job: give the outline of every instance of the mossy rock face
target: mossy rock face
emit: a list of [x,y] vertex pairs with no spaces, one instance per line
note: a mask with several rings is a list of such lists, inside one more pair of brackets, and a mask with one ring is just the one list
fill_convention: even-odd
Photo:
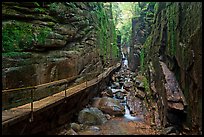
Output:
[[69,24],[65,24],[67,25],[56,25],[54,26],[54,30],[58,33],[62,35],[71,35],[73,37],[76,35],[77,31],[77,29],[71,25]]
[[[84,72],[91,73],[89,72],[94,72],[103,68],[101,59],[98,54],[107,55],[108,60],[112,56],[116,57],[118,48],[116,42],[116,36],[113,32],[115,27],[113,22],[109,20],[110,15],[108,15],[111,10],[110,7],[103,8],[103,3],[98,2],[88,3],[84,2],[80,3],[74,2],[32,2],[28,3],[24,2],[3,2],[2,5],[2,62],[3,62],[2,69],[2,77],[3,89],[16,88],[42,84],[75,76]],[[44,97],[48,95],[49,90],[43,90],[38,92]],[[56,88],[55,92],[61,91]],[[106,59],[105,55],[102,59]]]
[[93,107],[89,108],[86,108],[80,111],[79,114],[78,119],[79,123],[85,124],[88,125],[100,125],[105,123],[106,121],[107,123],[107,120],[105,116],[102,111],[97,108]]
[[[202,8],[201,3],[184,2],[180,2],[174,3],[171,2],[167,3],[160,3],[157,5],[158,11],[155,18],[155,25],[153,26],[151,34],[153,34],[151,45],[147,51],[146,49],[145,63],[146,61],[148,65],[149,60],[153,62],[153,67],[157,74],[153,78],[156,83],[156,91],[162,91],[160,82],[159,78],[162,74],[160,69],[158,65],[159,60],[165,62],[170,70],[174,72],[180,84],[180,86],[183,91],[185,95],[186,100],[189,105],[187,109],[187,115],[185,120],[185,124],[191,128],[195,127],[201,127],[201,123],[198,119],[202,119],[201,112],[201,107],[198,105],[202,104],[201,93],[202,69],[201,64],[202,52],[202,20],[201,22],[202,14]],[[194,132],[200,132],[198,128]],[[197,102],[197,106],[196,104],[195,101]]]
[[48,35],[51,31],[51,28],[47,27],[34,26],[33,24],[22,22],[14,21],[11,21],[7,22],[3,22],[2,29],[2,38],[3,52],[11,52],[22,51],[33,50],[36,43],[42,44],[45,43],[45,40]]

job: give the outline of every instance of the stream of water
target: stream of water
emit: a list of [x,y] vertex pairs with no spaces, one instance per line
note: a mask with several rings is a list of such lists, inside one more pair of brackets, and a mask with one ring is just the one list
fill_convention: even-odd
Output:
[[[121,102],[120,100],[121,103],[120,104],[124,106],[125,110],[124,118],[128,120],[137,121],[142,121],[142,119],[141,118],[136,116],[132,116],[130,113],[129,107],[127,105],[127,98],[125,95],[124,98]],[[113,93],[119,92],[117,91],[122,92],[126,89],[123,89],[123,85],[120,89],[116,89],[109,87],[112,91]],[[115,95],[116,94],[112,94],[114,95],[113,98],[118,100]]]
[[[132,116],[130,113],[130,111],[127,105],[127,96],[125,95],[123,99],[123,101],[121,101],[121,105],[123,105],[125,109],[125,111],[124,118],[128,120],[137,121],[142,121],[142,120],[141,118],[136,116]],[[117,99],[115,95],[116,92],[124,92],[125,89],[123,88],[123,84],[122,84],[120,89],[116,89],[111,87],[108,88],[111,89],[114,95],[113,98],[116,99]],[[128,61],[126,58],[123,62],[121,70],[122,69],[127,69],[128,67]],[[124,77],[124,82],[130,82],[130,78],[128,77]]]
[[[124,83],[132,82],[131,79],[131,75],[129,72],[128,67],[128,63],[126,67],[123,63],[121,69],[117,72],[115,74],[118,80],[114,80],[110,82],[108,88],[112,91],[113,95],[112,99],[118,100],[123,107],[124,105],[124,108],[125,112],[123,116],[110,116],[109,114],[109,118],[107,122],[101,125],[91,126],[82,130],[80,130],[77,134],[82,135],[128,135],[149,134],[158,134],[158,132],[150,127],[150,124],[148,124],[149,119],[148,117],[149,113],[143,109],[144,105],[140,105],[144,103],[144,102],[138,98],[132,96],[136,96],[133,94],[131,97],[131,92],[126,89],[127,87]],[[65,133],[62,132],[62,134],[75,134],[77,133],[70,133],[65,130]]]

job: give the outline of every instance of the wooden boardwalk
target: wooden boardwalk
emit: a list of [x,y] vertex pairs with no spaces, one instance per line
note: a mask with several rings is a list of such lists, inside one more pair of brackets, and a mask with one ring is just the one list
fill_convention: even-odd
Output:
[[[2,127],[5,127],[18,122],[19,120],[23,120],[25,118],[31,117],[33,112],[36,112],[35,113],[47,108],[52,107],[57,104],[63,101],[64,101],[64,99],[69,97],[85,89],[98,83],[105,77],[109,75],[111,71],[112,71],[120,66],[120,63],[116,64],[118,65],[109,68],[104,72],[93,79],[80,84],[73,87],[69,88],[65,90],[52,95],[37,101],[33,102],[33,111],[31,108],[31,103],[30,103],[20,106],[6,110],[2,111]],[[32,121],[32,118],[31,119]]]

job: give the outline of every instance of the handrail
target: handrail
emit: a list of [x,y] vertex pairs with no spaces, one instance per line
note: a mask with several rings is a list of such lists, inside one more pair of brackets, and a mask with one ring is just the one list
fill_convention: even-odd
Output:
[[22,90],[31,89],[35,89],[40,88],[44,86],[54,86],[55,85],[64,83],[69,82],[74,79],[79,77],[84,76],[95,74],[100,73],[101,72],[96,71],[98,72],[84,74],[73,76],[68,78],[55,81],[51,82],[38,85],[34,86],[23,87],[21,88],[10,89],[2,90],[2,93],[7,92],[15,91]]
[[[34,120],[34,93],[37,88],[40,87],[47,85],[51,84],[49,83],[56,84],[61,83],[68,81],[67,79],[62,79],[64,80],[60,80],[48,83],[35,86],[31,87],[20,88],[16,89],[10,89],[6,91],[10,91],[9,92],[13,90],[13,91],[23,89],[31,89],[30,92],[31,101],[29,102],[30,104],[30,109],[29,113],[30,115],[29,122],[33,122]],[[85,88],[87,88],[87,86],[89,86],[93,85],[91,83],[88,85],[87,77],[88,75],[97,74],[101,74],[99,75],[98,75],[94,78],[92,80],[88,80],[91,81],[95,79],[96,79],[96,82],[99,82],[99,78],[100,80],[104,78],[104,76],[108,76],[110,73],[112,71],[117,68],[121,65],[120,63],[116,63],[116,64],[110,67],[105,70],[104,69],[102,73],[97,71],[97,72],[92,73],[88,73],[81,75],[74,76],[74,77],[85,76],[86,76],[86,84]],[[67,94],[67,82],[65,85],[65,93],[63,98],[67,98],[68,97]],[[4,92],[6,92],[5,89]],[[66,99],[65,102],[66,104]],[[48,96],[50,96],[49,94]]]
[[46,83],[33,86],[24,87],[20,88],[10,89],[2,90],[2,93],[7,92],[15,91],[20,90],[31,89],[35,89],[45,86],[54,86],[55,85],[64,83],[69,82],[74,79],[79,77],[84,76],[95,74],[99,73],[101,73],[97,71],[97,72],[83,74],[74,76],[64,79],[59,80]]
[[[109,75],[109,74],[113,68],[121,66],[119,65],[121,64],[117,63],[111,67],[107,68],[107,71],[103,70],[103,72],[98,71],[91,73],[87,73],[79,75],[78,75],[64,79],[51,82],[38,85],[34,86],[25,87],[21,88],[11,89],[6,90],[2,90],[2,93],[6,93],[14,91],[23,90],[31,89],[30,90],[30,94],[31,102],[30,100],[31,106],[31,118],[30,120],[32,123],[33,119],[33,107],[34,97],[34,93],[36,89],[41,88],[44,86],[57,86],[55,85],[60,84],[64,83],[65,85],[65,97],[67,97],[67,95],[66,90],[68,86],[67,87],[68,82],[71,82],[69,81],[79,77],[84,76],[85,76],[86,88],[87,86],[87,76],[95,74],[98,74],[97,79],[97,82],[100,75],[99,74],[102,74],[102,78],[103,78],[105,73],[105,76]],[[50,96],[49,94],[48,96]]]

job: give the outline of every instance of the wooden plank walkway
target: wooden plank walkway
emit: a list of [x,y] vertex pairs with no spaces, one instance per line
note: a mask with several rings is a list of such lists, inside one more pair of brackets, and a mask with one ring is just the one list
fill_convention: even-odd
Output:
[[[87,88],[96,84],[102,80],[104,76],[105,77],[108,76],[110,73],[112,71],[120,66],[120,63],[116,64],[118,65],[109,68],[103,73],[99,75],[95,78],[91,80],[80,84],[73,87],[69,88],[65,90],[52,95],[37,101],[33,102],[33,113],[44,109],[46,107],[52,106],[52,105],[60,103],[60,101],[64,101],[64,99],[73,95]],[[23,118],[30,117],[31,115],[31,103],[30,103],[7,110],[2,111],[2,125],[3,127],[9,124],[15,123],[19,121],[17,120],[22,120]]]

